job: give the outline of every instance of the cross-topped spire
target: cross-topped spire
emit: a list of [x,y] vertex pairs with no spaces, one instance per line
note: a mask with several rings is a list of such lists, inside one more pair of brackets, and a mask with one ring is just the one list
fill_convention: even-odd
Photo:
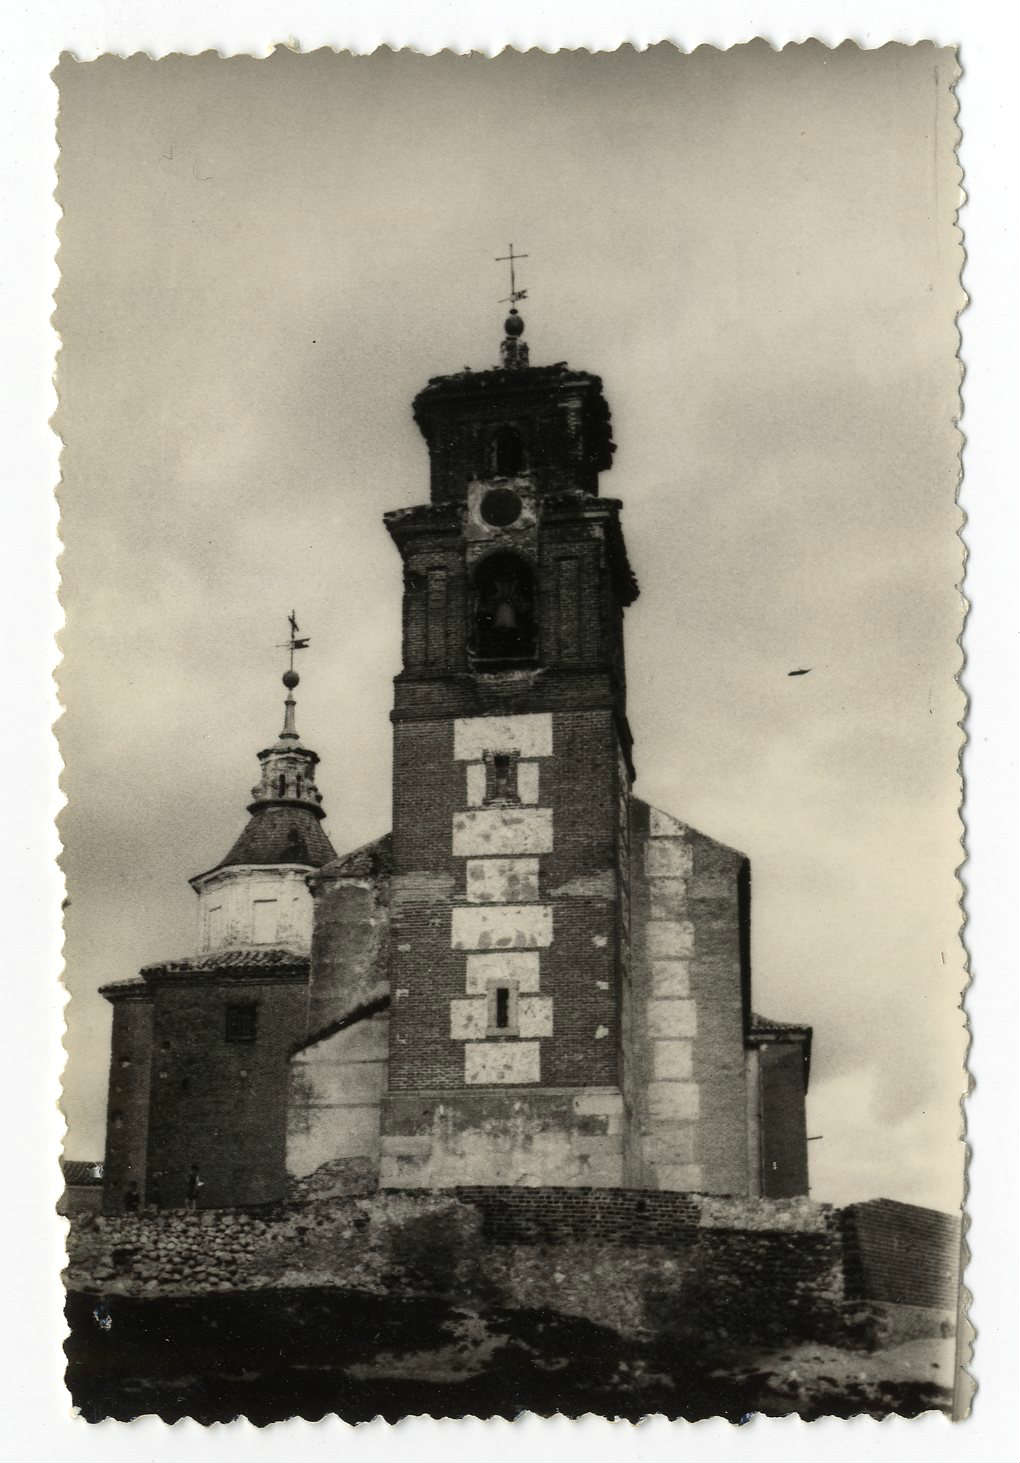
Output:
[[511,241],[508,255],[496,257],[496,262],[507,262],[509,266],[511,291],[509,296],[504,298],[500,303],[509,303],[511,308],[505,323],[505,337],[501,345],[502,364],[505,369],[518,369],[527,367],[529,358],[528,345],[520,338],[524,331],[524,322],[516,307],[518,301],[527,298],[527,290],[518,289],[516,283],[515,263],[530,256],[515,252]]
[[298,738],[295,723],[295,703],[292,693],[293,689],[299,684],[300,678],[294,667],[294,655],[296,651],[306,649],[310,643],[310,637],[300,636],[298,623],[296,619],[296,613],[293,609],[288,618],[290,633],[289,641],[280,643],[277,648],[289,649],[289,665],[282,678],[288,693],[285,702],[285,722],[281,737]]
[[498,256],[494,262],[508,262],[509,266],[511,291],[509,296],[502,299],[500,303],[509,303],[514,307],[519,300],[527,298],[527,290],[517,290],[514,265],[517,261],[531,257],[527,254],[515,254],[512,241],[509,245],[509,251],[507,256]]

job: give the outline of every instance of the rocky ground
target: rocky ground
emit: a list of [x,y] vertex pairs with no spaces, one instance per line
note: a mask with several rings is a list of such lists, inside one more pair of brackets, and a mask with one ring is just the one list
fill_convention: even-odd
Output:
[[315,1287],[149,1298],[70,1292],[68,1302],[67,1378],[73,1401],[88,1421],[156,1413],[169,1423],[187,1415],[205,1423],[243,1416],[260,1425],[294,1415],[315,1419],[333,1412],[349,1422],[422,1413],[434,1416],[514,1416],[522,1410],[576,1416],[588,1412],[637,1420],[653,1412],[691,1419],[720,1415],[738,1423],[751,1415],[906,1415],[950,1406],[951,1358],[945,1342],[915,1341],[871,1355],[811,1344],[763,1354],[738,1346],[728,1350],[642,1339],[555,1310],[466,1307],[435,1296],[406,1297]]

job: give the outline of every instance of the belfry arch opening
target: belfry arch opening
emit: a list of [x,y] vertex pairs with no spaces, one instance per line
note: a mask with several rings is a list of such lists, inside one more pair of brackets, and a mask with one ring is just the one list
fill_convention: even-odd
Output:
[[527,561],[512,552],[498,552],[483,560],[476,570],[473,595],[474,614],[473,635],[475,656],[478,662],[508,664],[534,661],[537,654],[537,623],[534,573]]
[[526,470],[526,456],[523,438],[517,429],[506,424],[494,433],[491,443],[491,467],[496,474],[502,476],[513,476]]

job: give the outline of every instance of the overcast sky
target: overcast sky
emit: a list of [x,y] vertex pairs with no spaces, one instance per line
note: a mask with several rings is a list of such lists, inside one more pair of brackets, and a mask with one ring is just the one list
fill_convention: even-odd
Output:
[[955,314],[960,305],[952,54],[930,47],[771,49],[761,43],[735,50],[482,58],[276,54],[269,61],[206,56],[61,63],[60,433],[63,437],[64,761],[70,1059],[65,1094],[71,1156],[102,1154],[110,1008],[95,987],[195,946],[194,897],[185,880],[221,858],[243,825],[256,756],[281,727],[280,650],[292,606],[313,642],[302,657],[297,726],[323,758],[319,779],[335,848],[351,849],[390,826],[390,681],[399,668],[400,568],[380,515],[427,498],[427,454],[409,409],[428,376],[497,362],[507,242],[526,252],[527,335],[534,364],[563,360],[603,376],[619,451],[601,490],[625,501],[624,528],[643,595],[627,615],[629,690],[640,796],[749,854],[754,867],[754,1007],[764,1015],[815,1026],[809,1125],[814,1196],[839,1201],[880,1195],[948,1207],[959,1203],[962,1035],[958,889],[959,630]]

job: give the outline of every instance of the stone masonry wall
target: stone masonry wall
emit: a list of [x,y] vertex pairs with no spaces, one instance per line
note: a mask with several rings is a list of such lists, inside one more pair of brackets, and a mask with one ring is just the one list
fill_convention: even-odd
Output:
[[363,1158],[378,1170],[380,1151],[380,1118],[382,1097],[385,1090],[388,1052],[388,1015],[383,1011],[330,1034],[305,1047],[291,1058],[287,1107],[287,1172],[291,1178],[302,1179],[341,1159]]
[[312,1038],[349,1012],[388,993],[389,931],[389,835],[317,870],[308,880],[314,899],[314,924],[312,936],[305,1037]]
[[[869,1348],[876,1343],[876,1321],[888,1331],[907,1312],[906,1334],[932,1334],[932,1307],[899,1303],[894,1317],[869,1294],[851,1294],[843,1234],[853,1214],[807,1200],[736,1200],[693,1195],[478,1187],[442,1194],[396,1193],[301,1202],[260,1214],[232,1211],[77,1217],[70,1225],[67,1285],[105,1298],[123,1294],[188,1294],[268,1287],[338,1287],[381,1294],[454,1294],[466,1305],[546,1309],[583,1316],[623,1332],[729,1342],[814,1340]],[[911,1223],[927,1222],[931,1235],[952,1227],[952,1217],[913,1209]],[[918,1252],[914,1273],[926,1271],[926,1254]]]
[[743,966],[739,880],[744,857],[635,798],[631,800],[630,963],[624,995],[625,1092],[628,1116],[625,1181],[631,1186],[740,1195],[749,1193],[748,1118],[743,1034],[748,973]]
[[[540,1237],[521,1228],[529,1204],[534,1218],[558,1201],[555,1191],[488,1191],[453,1195],[390,1194],[301,1204],[263,1215],[213,1211],[80,1220],[71,1230],[67,1284],[104,1296],[123,1294],[177,1294],[284,1286],[335,1286],[404,1296],[425,1293],[456,1294],[466,1304],[548,1309],[579,1315],[625,1332],[727,1339],[837,1337],[843,1326],[841,1250],[835,1217],[821,1205],[810,1214],[777,1213],[780,1229],[723,1227],[707,1222],[696,1201],[685,1196],[636,1195],[611,1218],[601,1202],[588,1207],[608,1221],[582,1237],[573,1229]],[[639,1202],[648,1203],[651,1227],[639,1245],[630,1242]],[[589,1196],[570,1195],[565,1203],[579,1222]],[[674,1208],[675,1229],[665,1222],[667,1204]],[[514,1224],[500,1232],[500,1209]]]
[[381,1186],[385,1188],[449,1188],[480,1183],[509,1186],[618,1186],[622,1180],[622,1098],[615,1088],[513,1090],[390,1094],[386,1106],[386,1128],[382,1141]]

